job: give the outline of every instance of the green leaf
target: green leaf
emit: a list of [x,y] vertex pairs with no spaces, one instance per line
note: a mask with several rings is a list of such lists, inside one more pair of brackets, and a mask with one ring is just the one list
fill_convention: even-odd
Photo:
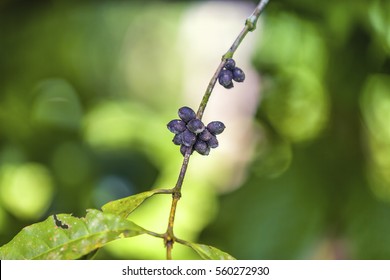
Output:
[[227,253],[222,251],[221,250],[211,246],[207,245],[193,243],[185,241],[183,244],[190,247],[191,248],[203,259],[208,260],[234,260],[236,259]]
[[11,241],[0,248],[0,259],[77,259],[103,246],[110,241],[120,238],[137,236],[147,231],[132,222],[110,213],[104,213],[95,209],[89,209],[85,218],[80,218],[74,217],[69,214],[61,214],[48,217],[45,221],[28,226],[21,230]]
[[126,218],[139,206],[148,198],[158,193],[169,193],[169,190],[164,190],[157,189],[149,191],[148,191],[127,197],[117,200],[109,202],[106,204],[102,206],[102,208],[103,212],[116,214],[124,218]]

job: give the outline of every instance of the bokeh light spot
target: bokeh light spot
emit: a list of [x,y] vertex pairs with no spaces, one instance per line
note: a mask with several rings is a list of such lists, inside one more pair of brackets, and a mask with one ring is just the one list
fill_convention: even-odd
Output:
[[374,194],[379,198],[386,201],[390,201],[390,89],[390,76],[386,75],[371,75],[366,81],[360,101],[360,105],[365,123],[368,130],[366,136],[368,140],[367,143],[369,147],[368,152],[369,161],[368,162],[368,168],[367,172],[370,186]]
[[136,132],[137,118],[135,113],[134,115],[134,108],[130,108],[114,102],[104,103],[97,106],[88,114],[85,121],[84,134],[88,143],[95,147],[102,147],[107,148],[127,146],[133,139]]
[[388,52],[390,52],[390,27],[389,29],[390,21],[390,16],[389,18],[390,10],[390,2],[386,0],[375,0],[377,1],[372,1],[370,7],[368,15],[369,15],[369,20],[374,30],[376,31],[378,39],[382,41],[385,45]]
[[4,208],[19,218],[24,219],[37,219],[49,208],[53,194],[53,185],[51,177],[48,170],[42,165],[34,163],[27,163],[20,165],[3,165],[0,170],[0,199]]
[[364,87],[362,96],[360,100],[360,103],[364,118],[373,137],[379,140],[390,142],[390,80],[390,76],[386,75],[371,75],[367,80]]

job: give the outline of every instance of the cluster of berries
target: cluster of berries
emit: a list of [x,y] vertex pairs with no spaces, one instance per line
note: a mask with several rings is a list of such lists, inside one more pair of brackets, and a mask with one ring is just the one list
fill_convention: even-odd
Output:
[[210,151],[210,148],[214,148],[218,147],[218,141],[216,136],[224,131],[225,125],[219,121],[214,121],[205,126],[201,120],[197,119],[194,111],[188,107],[181,107],[178,111],[179,119],[174,119],[167,124],[167,128],[174,134],[173,143],[180,146],[180,151],[184,156],[188,149],[192,148],[202,155],[208,155]]
[[228,89],[232,88],[234,86],[232,80],[236,81],[237,82],[243,82],[245,79],[245,75],[243,71],[239,68],[235,66],[235,62],[232,58],[228,58],[230,59],[227,59],[225,64],[223,68],[220,72],[218,78],[219,83],[224,87]]

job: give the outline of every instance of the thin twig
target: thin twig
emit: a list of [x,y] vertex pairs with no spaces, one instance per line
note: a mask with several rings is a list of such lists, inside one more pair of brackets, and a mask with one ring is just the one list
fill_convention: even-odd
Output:
[[[220,63],[212,77],[206,89],[197,112],[197,118],[201,120],[212,92],[214,88],[220,72],[224,66],[228,58],[232,58],[235,52],[249,31],[250,33],[256,29],[256,24],[261,13],[264,9],[269,0],[261,0],[253,12],[252,15],[247,18],[245,22],[245,26],[227,52],[223,55]],[[166,232],[162,235],[164,239],[164,243],[166,247],[166,256],[168,260],[172,259],[172,252],[173,244],[177,241],[183,245],[185,241],[176,238],[173,231],[177,204],[181,197],[181,191],[184,179],[187,169],[190,157],[194,148],[192,147],[186,151],[176,185],[172,190],[172,203]]]
[[184,179],[192,151],[192,146],[191,149],[187,149],[187,152],[185,153],[182,165],[177,182],[175,186],[172,190],[172,201],[167,230],[165,234],[164,242],[166,247],[167,253],[167,260],[172,259],[171,251],[172,251],[173,244],[175,241],[175,237],[173,231],[175,216],[176,211],[178,202],[181,196],[181,190]]

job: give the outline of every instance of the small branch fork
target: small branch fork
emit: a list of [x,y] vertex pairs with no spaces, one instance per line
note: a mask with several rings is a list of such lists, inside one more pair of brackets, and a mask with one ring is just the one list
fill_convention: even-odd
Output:
[[[220,63],[213,76],[212,77],[204,94],[197,112],[197,118],[201,120],[212,92],[216,83],[219,74],[225,64],[227,59],[232,57],[247,34],[249,32],[256,30],[256,24],[260,15],[264,9],[269,0],[261,0],[256,7],[252,14],[246,19],[244,28],[243,29],[227,52],[223,55]],[[166,258],[171,261],[173,245],[176,242],[183,243],[183,241],[175,237],[173,230],[177,204],[181,197],[181,190],[193,148],[191,147],[185,154],[178,178],[175,186],[172,190],[172,202],[169,216],[167,229],[165,233],[160,236],[164,239],[164,243],[166,248]]]

